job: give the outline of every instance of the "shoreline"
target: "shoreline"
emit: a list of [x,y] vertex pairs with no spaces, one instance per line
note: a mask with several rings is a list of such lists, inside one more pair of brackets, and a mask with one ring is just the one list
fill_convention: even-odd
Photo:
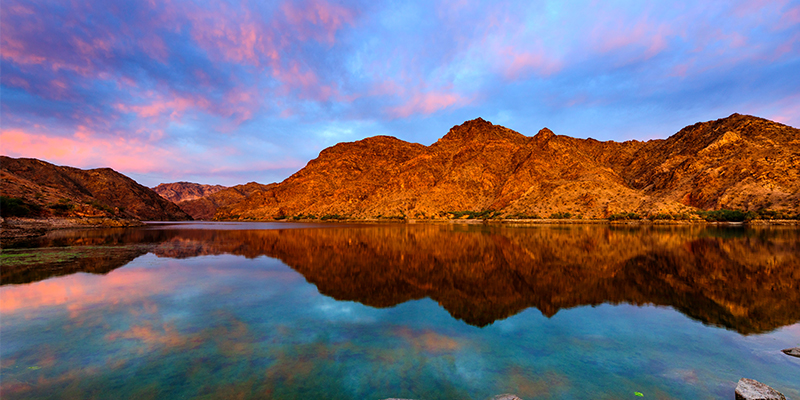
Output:
[[[339,224],[343,223],[354,224],[446,224],[473,225],[522,226],[553,225],[599,225],[622,226],[694,226],[699,225],[722,226],[800,226],[800,220],[755,220],[739,222],[723,221],[683,220],[632,220],[612,221],[605,219],[499,219],[495,220],[465,219],[359,219],[315,220],[308,219],[294,220],[284,220],[245,221],[239,220],[197,220],[193,222],[250,222]],[[117,228],[138,227],[146,225],[143,221],[131,219],[117,219],[104,217],[40,218],[26,218],[11,217],[0,220],[0,238],[5,241],[15,239],[36,238],[54,230],[74,229]]]
[[349,219],[345,218],[324,220],[316,219],[309,219],[291,220],[287,219],[247,220],[226,219],[216,220],[196,220],[207,222],[244,222],[297,223],[374,223],[379,224],[383,223],[408,224],[493,224],[497,225],[508,224],[535,225],[603,224],[612,225],[714,225],[737,226],[760,225],[800,225],[800,220],[762,220],[740,221],[716,221],[694,220],[621,220],[613,221],[606,219],[486,219],[377,219],[373,218],[359,219]]
[[0,218],[0,237],[3,241],[10,240],[32,238],[38,237],[55,230],[72,229],[117,228],[122,228],[144,226],[144,223],[135,219],[123,219],[103,217],[65,217],[31,218],[10,217],[6,218]]

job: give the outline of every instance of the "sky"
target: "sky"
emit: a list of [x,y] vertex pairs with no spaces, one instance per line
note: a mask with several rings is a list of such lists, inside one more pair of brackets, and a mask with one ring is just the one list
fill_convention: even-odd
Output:
[[606,1],[463,1],[277,0],[273,1],[79,0],[3,0],[0,4],[0,153],[14,157],[35,157],[55,164],[86,168],[110,167],[148,186],[177,181],[227,185],[278,182],[296,172],[328,146],[382,134],[429,145],[464,121],[480,117],[532,137],[544,126],[561,135],[619,141],[664,138],[693,123],[726,117],[733,113],[752,114],[800,128],[800,0]]

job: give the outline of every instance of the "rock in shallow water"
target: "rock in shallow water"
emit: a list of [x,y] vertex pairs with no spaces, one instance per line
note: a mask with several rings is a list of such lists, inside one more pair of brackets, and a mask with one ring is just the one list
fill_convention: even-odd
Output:
[[499,395],[495,396],[490,400],[522,400],[517,396],[513,394],[501,394]]
[[786,400],[785,396],[769,386],[754,380],[745,378],[741,378],[735,390],[735,396],[736,400]]
[[796,357],[800,357],[800,347],[796,347],[794,348],[790,348],[782,350],[782,352],[788,355]]

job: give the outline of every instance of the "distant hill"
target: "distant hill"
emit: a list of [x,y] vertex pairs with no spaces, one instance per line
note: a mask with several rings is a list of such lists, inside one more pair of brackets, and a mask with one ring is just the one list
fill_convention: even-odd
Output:
[[[212,220],[218,208],[232,205],[243,201],[253,194],[265,191],[272,187],[275,184],[265,185],[253,182],[242,185],[238,185],[220,190],[214,190],[203,196],[180,201],[174,201],[177,206],[190,215],[193,219],[200,220]],[[174,184],[160,184],[156,189],[167,187]],[[207,186],[198,184],[188,183],[188,185]]]
[[282,182],[255,192],[235,204],[220,206],[215,219],[275,219],[304,215],[358,218],[443,218],[457,214],[451,212],[492,210],[506,217],[547,216],[567,213],[588,218],[604,218],[621,213],[658,214],[678,214],[696,210],[767,210],[797,214],[800,209],[800,130],[758,117],[734,114],[726,118],[691,125],[665,140],[606,142],[557,135],[545,127],[531,138],[479,118],[454,127],[443,137],[430,146],[406,142],[389,136],[377,136],[350,143],[341,143],[324,150],[304,168]]
[[152,190],[109,168],[83,170],[76,168],[55,165],[36,159],[22,158],[16,159],[0,155],[0,192],[4,198],[4,206],[24,207],[32,216],[99,217],[132,218],[140,220],[191,220],[190,216]]
[[190,200],[195,200],[212,194],[227,188],[227,187],[219,185],[211,185],[186,182],[177,182],[173,183],[163,183],[151,189],[166,199],[174,203]]

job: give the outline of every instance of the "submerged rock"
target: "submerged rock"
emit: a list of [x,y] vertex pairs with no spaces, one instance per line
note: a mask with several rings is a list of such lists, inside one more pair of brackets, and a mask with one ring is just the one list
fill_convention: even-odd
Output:
[[796,357],[800,357],[800,347],[793,347],[795,348],[790,348],[782,350],[782,352],[788,355]]
[[779,392],[767,385],[751,379],[741,378],[735,390],[735,396],[736,400],[786,400],[785,396]]
[[517,396],[513,394],[501,394],[496,396],[495,396],[490,400],[523,400]]

